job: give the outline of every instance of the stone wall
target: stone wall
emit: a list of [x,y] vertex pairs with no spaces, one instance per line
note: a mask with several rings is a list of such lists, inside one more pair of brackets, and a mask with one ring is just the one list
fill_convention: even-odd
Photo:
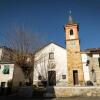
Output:
[[[73,76],[73,71],[75,71],[76,69],[78,76],[77,75],[75,80],[77,81],[77,85],[79,84],[82,85],[84,84],[83,70],[81,57],[80,50],[79,40],[78,39],[76,40],[67,41],[67,60],[68,74],[68,85],[71,86],[76,85],[75,83],[74,85],[74,77],[76,76]],[[73,45],[71,45],[71,42],[75,42],[76,47],[74,48],[73,49]]]
[[44,96],[47,97],[65,97],[78,96],[100,96],[100,87],[93,87],[89,86],[91,87],[49,87],[47,88],[45,93]]

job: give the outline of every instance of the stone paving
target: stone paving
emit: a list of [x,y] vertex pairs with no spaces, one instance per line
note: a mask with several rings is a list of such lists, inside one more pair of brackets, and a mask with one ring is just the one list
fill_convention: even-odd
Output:
[[43,97],[36,98],[32,97],[32,98],[23,97],[19,97],[9,96],[0,96],[0,100],[100,100],[100,97],[72,97],[58,98],[41,98]]

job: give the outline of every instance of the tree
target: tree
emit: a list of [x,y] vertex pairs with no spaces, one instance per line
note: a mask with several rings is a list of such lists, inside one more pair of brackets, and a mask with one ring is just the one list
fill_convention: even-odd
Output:
[[15,64],[22,68],[23,71],[25,76],[25,81],[29,81],[28,82],[31,80],[32,80],[30,76],[32,76],[33,69],[34,65],[34,56],[33,52],[41,45],[45,43],[45,42],[38,38],[41,38],[36,36],[38,35],[34,34],[33,34],[29,32],[28,32],[22,28],[18,28],[12,32],[10,32],[6,34],[5,34],[4,38],[5,36],[5,45],[6,45],[13,50],[12,55],[12,62],[13,60]]

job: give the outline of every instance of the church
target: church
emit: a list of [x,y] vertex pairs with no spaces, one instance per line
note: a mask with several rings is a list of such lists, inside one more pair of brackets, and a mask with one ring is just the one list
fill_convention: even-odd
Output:
[[57,45],[59,44],[51,43],[47,44],[47,45],[40,49],[35,53],[34,69],[33,78],[33,84],[39,86],[79,86],[96,85],[100,85],[100,77],[99,79],[100,71],[100,48],[92,48],[85,50],[81,51],[80,49],[80,45],[79,34],[78,35],[79,29],[79,25],[73,19],[71,15],[70,14],[67,22],[64,27],[64,29],[66,36],[66,48],[62,48],[64,47]]

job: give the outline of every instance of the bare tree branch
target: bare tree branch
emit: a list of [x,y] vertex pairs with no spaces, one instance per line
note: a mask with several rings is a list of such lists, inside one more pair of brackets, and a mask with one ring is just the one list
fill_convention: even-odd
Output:
[[38,40],[40,41],[41,39],[39,39],[41,37],[37,37],[37,35],[26,31],[25,29],[21,28],[17,28],[11,32],[7,32],[6,34],[3,34],[4,38],[4,41],[5,45],[13,50],[12,54],[11,58],[12,56],[12,61],[20,67],[21,67],[24,73],[26,79],[30,77],[30,75],[33,71],[34,63],[34,55],[32,54],[34,50],[35,52],[36,50],[36,48],[40,47],[38,46],[43,42],[41,41],[40,44],[38,44]]

